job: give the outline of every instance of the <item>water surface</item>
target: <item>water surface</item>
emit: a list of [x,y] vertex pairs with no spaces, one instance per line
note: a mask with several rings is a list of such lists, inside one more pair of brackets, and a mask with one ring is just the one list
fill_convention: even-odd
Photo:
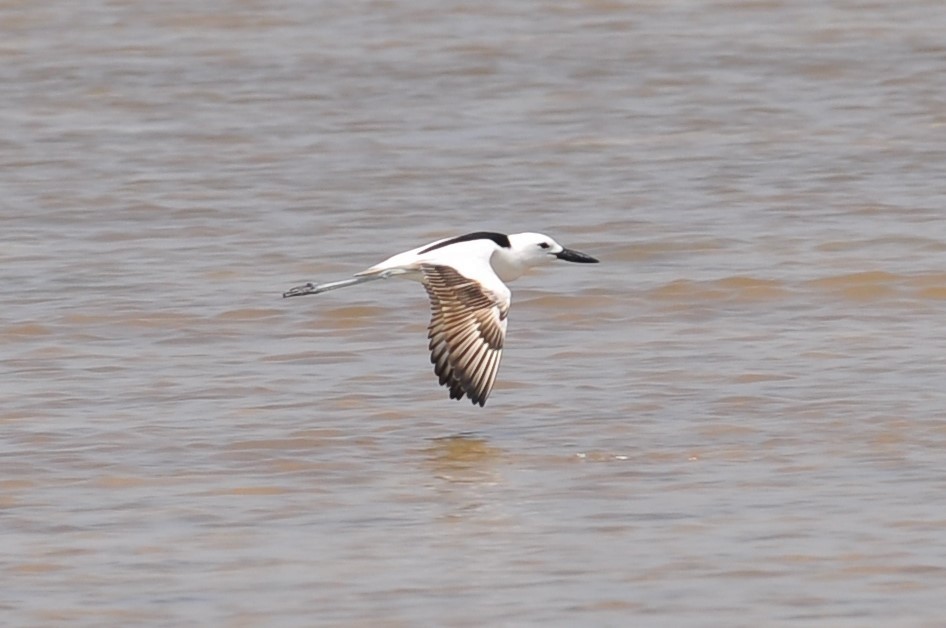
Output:
[[[81,2],[0,3],[0,169],[0,428],[0,608],[8,625],[414,626],[419,625],[938,626],[946,612],[945,471],[946,177],[946,16],[937,2],[718,1],[517,3]],[[506,352],[496,388],[485,409],[451,401],[435,381],[426,352],[427,299],[419,286],[394,281],[303,299],[278,298],[292,284],[341,278],[429,240],[481,229],[545,232],[603,262],[546,269],[515,282]]]

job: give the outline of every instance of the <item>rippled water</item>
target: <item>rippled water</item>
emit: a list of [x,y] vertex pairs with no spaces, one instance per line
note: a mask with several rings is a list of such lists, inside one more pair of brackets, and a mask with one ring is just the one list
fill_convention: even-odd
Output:
[[[0,2],[0,300],[0,548],[0,605],[6,625],[408,625],[939,626],[946,613],[945,335],[946,295],[946,15],[938,2],[711,1],[518,3],[78,2]],[[497,386],[485,409],[450,401],[433,376],[426,352],[427,299],[418,285],[394,281],[303,299],[278,298],[292,284],[340,278],[425,241],[478,229],[544,231],[604,263],[547,268],[514,283],[508,342]]]

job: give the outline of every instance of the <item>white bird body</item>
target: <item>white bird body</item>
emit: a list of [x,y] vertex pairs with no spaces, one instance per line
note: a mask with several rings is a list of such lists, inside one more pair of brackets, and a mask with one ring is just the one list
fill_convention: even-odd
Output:
[[[441,245],[457,239],[445,238],[414,249],[397,254],[357,274],[356,276],[369,275],[390,270],[399,271],[394,274],[404,274],[404,278],[422,281],[423,274],[418,270],[411,270],[423,264],[447,264],[459,269],[456,264],[473,263],[476,268],[471,268],[470,272],[482,271],[481,264],[487,262],[496,276],[503,282],[510,282],[522,276],[529,269],[528,259],[521,255],[520,250],[525,250],[531,240],[551,241],[548,237],[540,234],[523,233],[507,236],[511,245],[507,248],[488,238],[481,238],[455,242],[446,246]],[[546,254],[534,259],[544,261]],[[466,273],[461,273],[469,277],[477,276]],[[524,236],[536,236],[531,239]]]
[[425,286],[430,300],[432,316],[428,331],[431,360],[442,385],[449,387],[451,398],[460,399],[465,395],[475,404],[484,405],[495,381],[504,342],[511,292],[504,283],[516,279],[529,269],[555,258],[582,263],[597,263],[593,257],[567,249],[545,235],[532,233],[506,235],[492,232],[477,232],[458,237],[442,239],[395,255],[357,274],[353,278],[322,284],[307,283],[285,292],[284,297],[309,295],[389,277],[397,277],[419,281]]

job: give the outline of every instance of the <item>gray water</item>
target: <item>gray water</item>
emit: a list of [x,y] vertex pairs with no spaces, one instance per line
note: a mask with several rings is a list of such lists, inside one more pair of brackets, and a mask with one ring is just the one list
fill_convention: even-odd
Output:
[[[946,391],[946,175],[946,14],[940,2],[670,0],[659,2],[59,2],[0,2],[0,605],[4,626],[153,626],[946,626]],[[503,366],[485,409],[450,400],[433,375],[426,351],[427,301],[420,286],[395,280],[302,299],[278,298],[292,284],[341,278],[429,240],[482,229],[545,232],[603,263],[548,267],[515,282]]]

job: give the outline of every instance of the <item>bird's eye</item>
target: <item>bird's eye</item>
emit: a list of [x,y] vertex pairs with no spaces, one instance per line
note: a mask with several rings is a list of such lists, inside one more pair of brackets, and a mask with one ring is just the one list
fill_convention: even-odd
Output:
[[544,242],[540,243],[539,242],[538,246],[543,249],[547,249],[551,247],[550,246],[548,243]]

